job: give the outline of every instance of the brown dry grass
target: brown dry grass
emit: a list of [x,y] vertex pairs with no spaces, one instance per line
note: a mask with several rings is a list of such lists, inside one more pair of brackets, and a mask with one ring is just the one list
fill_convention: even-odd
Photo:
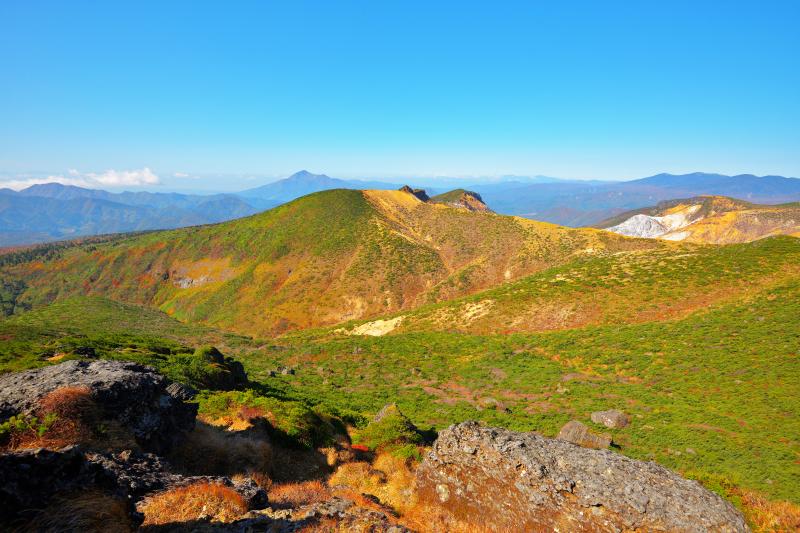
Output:
[[442,532],[455,533],[493,533],[495,530],[480,524],[470,523],[457,519],[435,504],[416,503],[409,507],[402,517],[401,523],[408,528],[421,533],[438,533]]
[[761,495],[755,492],[738,489],[733,490],[741,499],[743,511],[748,521],[757,532],[793,532],[800,531],[800,506],[786,501],[769,501]]
[[247,511],[247,506],[241,495],[231,488],[220,484],[210,483],[198,483],[192,485],[176,488],[150,497],[140,504],[139,511],[143,513],[145,517],[143,525],[157,525],[196,520],[202,517],[208,517],[213,521],[228,522],[236,519]]
[[346,463],[340,466],[329,479],[329,485],[348,487],[359,493],[371,494],[376,497],[384,504],[389,506],[400,513],[404,513],[409,507],[413,498],[413,488],[414,474],[413,463],[407,460],[401,459],[387,453],[377,454],[372,464],[365,462],[356,462]]
[[[416,531],[424,532],[483,533],[492,530],[480,523],[469,523],[455,518],[440,507],[437,502],[420,502],[414,489],[415,463],[399,458],[387,453],[382,453],[377,455],[373,462],[352,462],[341,465],[329,479],[329,484],[337,495],[354,501],[358,506],[386,512],[384,505],[399,513],[398,523]],[[327,524],[322,523],[309,531],[339,531],[334,528],[326,529]],[[366,494],[377,497],[381,504],[377,504],[364,496]]]
[[125,502],[102,493],[89,491],[81,494],[68,496],[54,499],[49,506],[36,514],[32,519],[19,529],[19,531],[58,532],[69,531],[115,533],[131,532],[135,530]]
[[273,446],[273,459],[272,478],[275,482],[286,483],[312,480],[325,478],[331,471],[324,453],[314,449],[306,450],[294,448],[286,448],[279,446]]
[[281,508],[293,508],[314,503],[318,503],[326,501],[331,498],[331,493],[328,487],[320,480],[312,480],[303,482],[278,484],[273,486],[269,493],[270,504],[274,507]]
[[46,432],[40,436],[34,429],[15,433],[11,435],[8,445],[9,449],[34,448],[40,447],[53,449],[72,444],[90,443],[95,437],[94,430],[98,423],[100,416],[100,410],[91,397],[90,388],[83,386],[63,387],[52,391],[40,399],[36,415],[39,420],[43,420],[49,415],[55,415],[55,420]]

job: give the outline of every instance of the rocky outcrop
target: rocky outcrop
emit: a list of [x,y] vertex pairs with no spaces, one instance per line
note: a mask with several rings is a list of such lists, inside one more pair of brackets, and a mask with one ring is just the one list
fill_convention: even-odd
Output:
[[194,427],[197,409],[196,405],[184,402],[193,395],[190,389],[176,384],[148,367],[136,363],[106,360],[84,361],[72,360],[60,364],[23,372],[0,375],[0,422],[18,414],[31,414],[37,410],[39,400],[52,391],[65,387],[87,387],[92,399],[103,412],[103,416],[117,421],[132,434],[143,450],[159,453],[166,452],[183,439],[186,433]]
[[491,530],[524,531],[616,532],[620,531],[745,532],[749,530],[741,514],[730,504],[695,481],[688,480],[657,464],[633,460],[607,450],[592,450],[529,433],[519,433],[497,428],[484,427],[475,422],[466,422],[444,430],[417,471],[416,486],[420,499],[439,505],[458,518],[480,524]]
[[656,217],[650,216],[643,214],[637,214],[618,225],[608,228],[609,231],[623,235],[633,237],[654,238],[662,236],[668,232],[669,228],[665,225]]
[[88,463],[98,465],[116,481],[117,492],[137,502],[151,494],[201,482],[216,483],[231,487],[243,497],[248,509],[260,509],[266,506],[268,501],[266,492],[251,479],[244,478],[235,482],[224,476],[189,476],[173,473],[163,459],[153,454],[135,452],[128,450],[115,454],[86,452],[85,456]]
[[[38,449],[0,454],[0,528],[18,517],[18,513],[24,510],[39,509],[46,507],[55,494],[72,493],[89,487],[105,492],[114,492],[116,488],[116,480],[99,465],[89,462],[76,446],[60,451]],[[135,509],[131,506],[129,510],[132,514]]]
[[586,426],[582,423],[577,421],[570,421],[562,427],[557,437],[557,439],[588,448],[600,449],[607,448],[612,444],[612,437],[607,434],[597,434],[593,432]]
[[430,198],[429,197],[424,189],[414,189],[407,185],[403,185],[399,190],[413,195],[423,202],[427,202]]
[[40,509],[46,507],[54,496],[84,491],[98,491],[115,497],[130,504],[130,511],[135,520],[142,520],[135,511],[135,504],[149,495],[173,488],[201,482],[212,482],[229,486],[242,495],[249,509],[262,509],[268,504],[266,492],[249,479],[244,479],[236,483],[225,477],[201,476],[183,476],[171,472],[163,461],[156,455],[126,451],[116,454],[88,452],[74,445],[60,450],[33,449],[10,452],[0,455],[0,524],[10,523],[21,510]]
[[456,189],[433,197],[429,200],[433,203],[443,204],[448,206],[475,212],[484,212],[491,213],[492,211],[485,203],[480,195],[475,192],[462,189]]
[[614,429],[618,429],[626,427],[629,423],[629,417],[621,411],[614,409],[611,410],[595,412],[591,414],[591,418],[592,422]]

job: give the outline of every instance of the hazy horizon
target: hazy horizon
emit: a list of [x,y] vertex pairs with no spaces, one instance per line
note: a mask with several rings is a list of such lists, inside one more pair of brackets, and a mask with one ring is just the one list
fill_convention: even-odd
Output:
[[[201,176],[182,176],[176,181],[180,186],[170,185],[169,175],[165,181],[156,173],[149,169],[143,169],[159,179],[159,183],[136,185],[106,185],[99,181],[88,179],[80,175],[65,176],[51,175],[40,177],[27,176],[7,178],[0,174],[0,189],[5,188],[19,191],[31,186],[54,183],[91,189],[105,190],[110,192],[141,191],[160,193],[203,194],[237,193],[248,189],[270,184],[290,177],[299,172],[306,171],[316,175],[324,175],[334,179],[349,181],[377,182],[389,184],[423,186],[442,188],[519,181],[519,182],[544,183],[551,181],[574,181],[618,183],[640,179],[659,174],[680,174],[661,172],[633,178],[610,180],[598,180],[591,178],[564,178],[555,176],[533,175],[459,176],[336,176],[329,173],[310,171],[302,169],[283,176],[229,176],[221,175]],[[216,185],[221,182],[226,182],[231,185],[227,188],[220,188]],[[697,171],[686,173],[718,174],[722,173]],[[793,176],[782,176],[787,178],[800,179]]]

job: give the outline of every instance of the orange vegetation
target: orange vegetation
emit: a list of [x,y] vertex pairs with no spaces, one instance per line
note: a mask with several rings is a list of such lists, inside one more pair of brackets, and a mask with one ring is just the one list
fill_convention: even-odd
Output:
[[209,483],[198,483],[163,492],[145,500],[139,507],[139,511],[143,513],[145,517],[143,525],[156,525],[195,520],[205,516],[213,521],[228,522],[234,520],[246,512],[247,508],[244,499],[234,490],[221,484]]
[[740,497],[744,515],[756,531],[769,532],[783,532],[800,531],[800,506],[784,501],[769,501],[761,495],[755,492],[739,489],[734,489],[734,493]]
[[56,449],[67,445],[91,442],[93,438],[93,428],[99,417],[99,409],[92,399],[88,387],[63,387],[46,394],[39,402],[39,407],[36,412],[36,416],[39,421],[52,420],[46,431],[40,432],[33,428],[12,433],[8,445],[10,449],[33,448],[40,447]]
[[331,493],[327,486],[322,482],[318,480],[290,483],[284,483],[273,486],[269,493],[270,504],[274,507],[281,508],[293,508],[305,505],[327,501],[331,497]]

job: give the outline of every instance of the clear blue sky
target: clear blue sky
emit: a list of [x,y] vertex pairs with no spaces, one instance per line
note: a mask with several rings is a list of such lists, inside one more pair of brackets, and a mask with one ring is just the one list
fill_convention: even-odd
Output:
[[800,1],[696,1],[361,2],[105,2],[5,0],[0,5],[0,181],[45,175],[97,179],[129,171],[135,182],[146,167],[161,180],[160,188],[235,188],[303,168],[340,177],[532,174],[582,178],[628,179],[665,171],[800,175]]

